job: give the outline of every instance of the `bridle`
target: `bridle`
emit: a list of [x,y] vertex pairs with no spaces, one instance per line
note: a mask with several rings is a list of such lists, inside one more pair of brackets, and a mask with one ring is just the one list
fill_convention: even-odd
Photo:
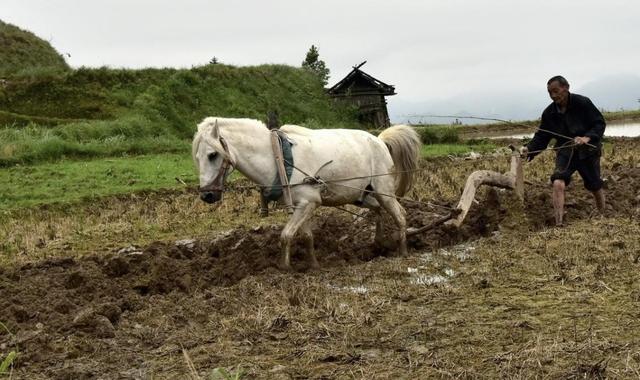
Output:
[[228,147],[224,139],[220,136],[219,140],[226,154],[222,162],[219,172],[210,184],[206,186],[198,188],[199,192],[224,192],[225,181],[230,167],[233,170],[232,161],[225,157],[230,157]]

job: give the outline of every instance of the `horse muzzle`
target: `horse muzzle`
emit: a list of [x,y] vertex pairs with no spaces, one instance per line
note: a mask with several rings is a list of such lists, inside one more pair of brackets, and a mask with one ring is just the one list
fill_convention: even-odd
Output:
[[222,198],[222,191],[201,191],[200,194],[200,199],[205,202],[211,204],[220,201]]

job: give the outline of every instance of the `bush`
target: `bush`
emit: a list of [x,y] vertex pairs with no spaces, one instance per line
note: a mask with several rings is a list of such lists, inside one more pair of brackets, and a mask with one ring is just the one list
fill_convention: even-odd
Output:
[[431,126],[429,127],[418,127],[417,130],[423,144],[454,144],[460,142],[458,131],[455,127],[443,126]]
[[154,125],[148,119],[131,117],[125,119],[110,121],[98,121],[77,123],[51,129],[45,129],[33,124],[21,129],[7,128],[0,130],[0,167],[12,165],[19,163],[32,163],[44,161],[51,161],[64,157],[86,158],[116,156],[126,154],[146,154],[164,152],[189,152],[190,140],[177,136],[165,127],[161,125]]

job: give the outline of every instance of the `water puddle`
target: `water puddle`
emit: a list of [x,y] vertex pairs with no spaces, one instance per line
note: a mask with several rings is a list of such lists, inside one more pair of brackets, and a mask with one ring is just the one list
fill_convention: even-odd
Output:
[[[608,124],[605,130],[605,136],[614,137],[636,137],[640,136],[640,123],[635,122],[633,123],[616,123]],[[488,136],[488,138],[493,139],[516,138],[514,139],[531,138],[533,135],[533,133],[519,133],[521,134],[516,134],[493,136]]]
[[433,261],[435,255],[442,257],[453,258],[462,263],[469,258],[476,248],[469,243],[464,243],[452,247],[439,249],[436,253],[429,252],[421,255],[419,259],[427,265],[420,265],[416,267],[408,267],[407,270],[410,276],[410,283],[416,285],[433,285],[446,284],[457,274],[452,268],[443,268],[437,273],[425,273],[433,270],[432,265],[427,264]]
[[[436,255],[447,257],[453,257],[462,262],[469,258],[475,249],[475,247],[469,243],[463,243],[452,247],[446,248],[442,248],[437,251]],[[433,260],[433,253],[429,252],[421,255],[420,257],[422,261],[428,262]]]

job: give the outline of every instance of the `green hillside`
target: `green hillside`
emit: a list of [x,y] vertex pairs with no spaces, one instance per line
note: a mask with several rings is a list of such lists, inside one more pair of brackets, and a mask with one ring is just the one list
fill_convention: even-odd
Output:
[[8,71],[16,73],[0,82],[0,166],[50,161],[65,157],[103,157],[168,152],[187,152],[196,124],[207,116],[242,117],[264,119],[268,111],[278,110],[281,123],[293,123],[312,127],[357,127],[355,113],[348,109],[338,109],[325,93],[321,81],[308,70],[284,65],[264,65],[247,67],[213,64],[187,69],[129,69],[91,68],[21,71],[15,66],[8,65]]
[[62,56],[46,41],[39,38],[32,33],[21,29],[13,25],[4,22],[0,20],[0,77],[6,77],[34,69],[43,69],[64,71],[70,69]]
[[29,77],[0,87],[0,121],[5,127],[0,130],[0,166],[56,159],[62,157],[85,157],[182,151],[187,149],[197,123],[207,116],[244,117],[263,119],[269,110],[278,110],[282,123],[293,123],[314,127],[357,127],[354,114],[344,109],[337,109],[326,95],[319,79],[306,70],[282,65],[265,65],[250,67],[237,67],[217,64],[187,69],[155,69],[133,70],[100,68],[96,69],[83,68],[56,75]]

